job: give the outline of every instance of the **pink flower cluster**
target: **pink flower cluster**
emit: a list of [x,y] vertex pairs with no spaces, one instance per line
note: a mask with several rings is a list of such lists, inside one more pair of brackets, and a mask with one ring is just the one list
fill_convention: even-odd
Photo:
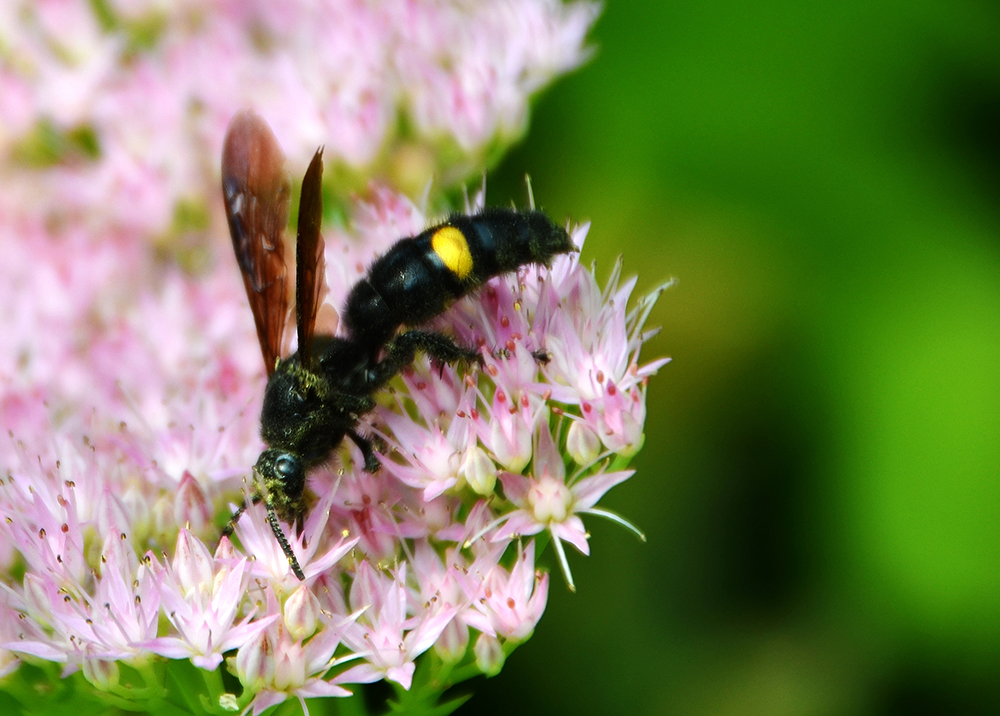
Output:
[[360,187],[373,172],[420,185],[433,173],[448,184],[482,170],[486,151],[507,144],[524,132],[530,95],[587,58],[582,43],[598,9],[593,3],[552,0],[507,0],[485,3],[438,0],[419,2],[351,0],[281,3],[264,0],[211,0],[207,2],[90,2],[86,0],[16,0],[0,5],[0,162],[17,176],[0,195],[0,213],[54,218],[100,230],[115,228],[157,236],[174,224],[197,217],[216,188],[204,165],[218,158],[226,126],[236,109],[255,105],[282,139],[289,156],[305,157],[325,143],[327,161],[338,161]]
[[[416,658],[431,648],[441,663],[474,663],[479,672],[498,672],[508,651],[530,636],[545,607],[549,577],[536,569],[533,535],[547,530],[569,580],[563,542],[588,552],[583,515],[606,514],[594,505],[606,491],[632,474],[617,467],[641,445],[646,378],[665,361],[638,362],[651,298],[628,310],[632,281],[620,287],[617,270],[604,292],[574,255],[557,258],[551,270],[535,266],[495,280],[438,319],[438,327],[483,350],[484,366],[461,371],[418,360],[386,395],[365,426],[384,440],[383,470],[374,476],[360,470],[360,455],[345,446],[330,467],[310,474],[310,486],[318,497],[299,536],[287,529],[307,580],[296,580],[259,508],[249,510],[236,528],[243,553],[227,540],[210,549],[261,444],[254,431],[264,379],[236,268],[223,262],[213,274],[195,280],[168,269],[114,320],[78,316],[68,294],[88,278],[68,270],[73,262],[42,242],[33,267],[63,277],[61,326],[81,321],[61,353],[68,363],[28,369],[4,393],[4,423],[13,435],[0,449],[5,472],[0,490],[6,586],[0,599],[0,661],[9,671],[25,656],[60,662],[108,691],[118,688],[118,663],[141,664],[155,654],[214,670],[225,660],[244,685],[243,703],[257,712],[288,697],[347,696],[350,685],[385,679],[409,688]],[[429,223],[418,207],[384,190],[356,221],[362,244],[334,232],[327,238],[331,304],[339,305],[353,277],[398,234],[414,234]],[[21,350],[26,366],[35,364],[32,334],[49,334],[49,326],[36,326]],[[579,247],[587,230],[584,226],[572,232]],[[77,261],[101,261],[81,252]]]

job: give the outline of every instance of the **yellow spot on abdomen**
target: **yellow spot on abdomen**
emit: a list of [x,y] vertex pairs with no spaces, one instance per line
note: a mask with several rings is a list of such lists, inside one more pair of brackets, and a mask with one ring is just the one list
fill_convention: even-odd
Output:
[[451,226],[444,226],[436,231],[431,238],[432,249],[442,261],[448,269],[456,275],[458,279],[462,280],[466,278],[473,269],[473,261],[466,238],[458,228]]

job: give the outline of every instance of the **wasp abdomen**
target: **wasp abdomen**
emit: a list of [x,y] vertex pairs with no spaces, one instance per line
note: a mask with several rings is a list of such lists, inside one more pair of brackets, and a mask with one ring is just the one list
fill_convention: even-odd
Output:
[[371,266],[366,277],[353,287],[347,302],[345,318],[351,337],[375,350],[382,345],[403,325],[416,325],[427,321],[444,311],[450,303],[477,288],[489,279],[531,263],[549,264],[555,255],[573,250],[567,232],[540,212],[490,208],[473,216],[455,215],[443,224],[431,228],[412,238],[400,240]]

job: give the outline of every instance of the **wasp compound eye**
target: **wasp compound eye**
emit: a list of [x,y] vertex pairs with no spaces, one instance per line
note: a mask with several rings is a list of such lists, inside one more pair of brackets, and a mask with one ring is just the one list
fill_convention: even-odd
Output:
[[[275,476],[284,483],[285,489],[293,493],[301,490],[301,486],[304,480],[304,471],[300,460],[295,456],[289,453],[281,453],[275,460],[274,468]],[[294,489],[299,485],[299,490]]]
[[288,453],[283,453],[276,459],[275,470],[279,478],[286,480],[294,477],[297,473],[301,472],[301,466],[297,458]]

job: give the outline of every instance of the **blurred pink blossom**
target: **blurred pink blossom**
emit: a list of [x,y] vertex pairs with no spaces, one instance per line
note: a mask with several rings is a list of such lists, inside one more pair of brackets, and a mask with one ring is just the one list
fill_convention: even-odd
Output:
[[[339,162],[350,172],[391,174],[405,185],[416,174],[422,183],[434,171],[444,182],[456,182],[481,169],[487,147],[516,140],[526,127],[528,103],[534,93],[587,58],[584,39],[597,14],[597,6],[582,0],[566,5],[556,0],[510,0],[478,4],[449,0],[414,3],[328,0],[274,4],[263,0],[160,3],[13,0],[0,13],[0,164],[17,171],[18,181],[0,195],[0,217],[19,214],[86,225],[97,231],[118,228],[151,236],[168,231],[184,206],[202,206],[218,182],[214,166],[228,121],[236,109],[252,105],[266,117],[292,157],[304,157],[324,143],[327,160]],[[437,163],[441,148],[451,147],[447,165]]]

